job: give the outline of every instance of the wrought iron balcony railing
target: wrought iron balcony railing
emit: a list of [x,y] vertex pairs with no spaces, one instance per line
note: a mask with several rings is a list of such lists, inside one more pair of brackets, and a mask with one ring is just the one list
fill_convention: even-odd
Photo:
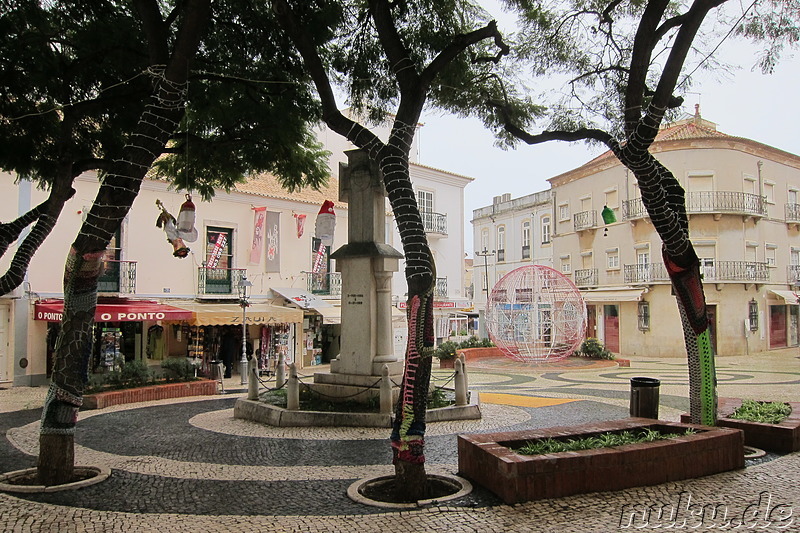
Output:
[[429,234],[447,235],[447,215],[445,214],[424,211],[420,213],[423,221],[424,231]]
[[579,231],[587,229],[597,227],[597,211],[593,210],[585,211],[574,214],[573,218],[574,226],[574,231]]
[[785,219],[786,223],[800,223],[800,204],[790,203],[785,204]]
[[[755,194],[730,191],[698,191],[686,193],[686,209],[688,214],[733,214],[753,216],[766,216],[766,204],[763,197]],[[642,218],[649,216],[641,198],[623,201],[622,210],[623,218],[627,220]]]
[[103,293],[135,294],[136,288],[136,269],[137,261],[132,261],[106,260],[104,263],[104,270],[98,278],[98,292]]
[[342,292],[342,282],[341,273],[337,272],[331,272],[327,273],[310,273],[307,278],[307,290],[313,294],[335,296],[341,296]]
[[794,285],[800,285],[800,265],[789,265],[787,271],[787,283]]
[[598,269],[579,269],[574,271],[573,276],[573,282],[578,287],[589,287],[598,285]]
[[[702,266],[701,271],[704,282],[732,281],[767,282],[770,278],[770,270],[767,263],[740,261],[716,261]],[[630,284],[654,282],[669,282],[669,277],[663,263],[653,263],[646,265],[624,265],[624,275],[625,283]]]
[[446,277],[440,277],[436,279],[435,296],[442,298],[446,298],[448,296],[447,279]]
[[198,295],[238,295],[237,285],[245,275],[247,269],[216,268],[198,267]]

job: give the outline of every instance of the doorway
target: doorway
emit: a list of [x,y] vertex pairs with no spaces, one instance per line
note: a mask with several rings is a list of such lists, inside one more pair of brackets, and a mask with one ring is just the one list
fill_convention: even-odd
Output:
[[606,348],[613,353],[619,353],[620,349],[619,338],[619,306],[615,304],[610,305],[604,305],[604,343]]

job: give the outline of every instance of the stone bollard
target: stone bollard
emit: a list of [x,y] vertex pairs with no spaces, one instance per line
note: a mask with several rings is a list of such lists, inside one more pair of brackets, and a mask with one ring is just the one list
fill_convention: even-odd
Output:
[[275,371],[276,383],[276,388],[279,388],[283,386],[285,381],[285,364],[284,353],[279,353],[277,363]]
[[296,365],[293,362],[289,367],[289,379],[287,385],[287,410],[299,410],[299,381],[297,375]]
[[459,359],[461,360],[462,365],[462,369],[464,376],[464,383],[465,383],[464,387],[466,391],[469,391],[469,387],[468,376],[466,361],[466,356],[464,352],[463,352],[459,355]]
[[382,376],[380,386],[380,414],[391,414],[392,408],[392,387],[391,380],[389,376],[389,370],[388,365],[383,365],[382,370]]
[[467,405],[467,395],[466,382],[463,363],[460,359],[456,359],[454,364],[455,370],[455,376],[454,380],[455,384],[455,397],[457,406],[463,406]]
[[251,357],[248,362],[248,367],[247,371],[249,376],[248,387],[248,400],[258,400],[259,382],[256,369],[257,367],[257,361],[255,357]]

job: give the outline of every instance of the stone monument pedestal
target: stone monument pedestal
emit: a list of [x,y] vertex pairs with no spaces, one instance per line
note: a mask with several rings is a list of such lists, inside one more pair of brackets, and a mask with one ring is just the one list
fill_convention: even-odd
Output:
[[[348,164],[340,164],[340,200],[349,202],[348,243],[331,254],[331,258],[336,260],[336,270],[342,273],[341,351],[335,360],[331,360],[330,373],[315,373],[312,388],[328,399],[364,401],[379,394],[379,385],[384,365],[388,367],[391,380],[399,385],[403,371],[403,360],[394,354],[391,306],[391,278],[398,269],[401,253],[385,243],[385,191],[381,173],[362,150],[347,151]],[[393,392],[395,400],[399,389],[395,385]]]

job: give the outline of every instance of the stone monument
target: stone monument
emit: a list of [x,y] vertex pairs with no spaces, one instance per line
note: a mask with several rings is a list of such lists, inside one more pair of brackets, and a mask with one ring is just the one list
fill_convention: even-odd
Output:
[[386,195],[381,172],[362,149],[346,151],[348,164],[340,163],[339,199],[348,203],[348,242],[330,255],[336,262],[336,268],[342,275],[341,318],[341,353],[331,362],[330,373],[315,373],[312,387],[329,397],[362,400],[378,395],[379,388],[364,390],[375,385],[381,378],[384,364],[388,367],[390,376],[396,382],[400,381],[403,370],[403,360],[394,355],[391,303],[391,280],[394,272],[398,271],[402,253],[385,243]]

